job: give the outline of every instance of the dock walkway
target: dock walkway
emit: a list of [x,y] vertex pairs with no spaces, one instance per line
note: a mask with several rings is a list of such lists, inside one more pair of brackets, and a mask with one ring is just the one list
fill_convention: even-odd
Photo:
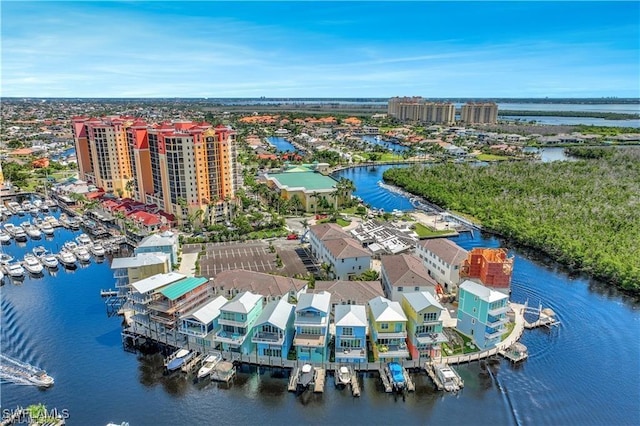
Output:
[[326,370],[323,368],[315,368],[314,387],[314,392],[318,393],[322,393],[324,391],[324,387],[326,375]]

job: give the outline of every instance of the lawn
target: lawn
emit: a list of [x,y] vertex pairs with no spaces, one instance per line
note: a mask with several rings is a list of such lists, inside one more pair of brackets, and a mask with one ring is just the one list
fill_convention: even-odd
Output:
[[416,222],[415,227],[415,231],[419,238],[428,238],[442,236],[451,235],[455,235],[456,232],[453,230],[434,230],[426,226]]
[[482,153],[484,154],[480,154],[476,157],[478,161],[485,161],[489,162],[494,161],[502,161],[511,159],[511,157],[507,156],[498,155],[492,154],[486,154]]

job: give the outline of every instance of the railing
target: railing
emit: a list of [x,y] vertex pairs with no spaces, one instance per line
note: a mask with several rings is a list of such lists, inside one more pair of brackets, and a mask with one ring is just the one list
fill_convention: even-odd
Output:
[[407,332],[378,332],[376,338],[376,340],[391,339],[406,339],[407,337]]
[[221,325],[226,325],[236,327],[248,328],[248,323],[245,319],[245,321],[237,321],[228,319],[224,319],[220,317],[218,319],[218,323]]
[[488,314],[491,316],[497,317],[498,315],[507,313],[508,309],[509,309],[508,305],[506,306],[488,310]]
[[314,326],[323,327],[327,326],[327,316],[318,316],[308,317],[296,316],[294,323],[294,327],[301,326]]
[[252,338],[252,342],[257,343],[280,344],[284,341],[284,336],[280,333],[256,332]]

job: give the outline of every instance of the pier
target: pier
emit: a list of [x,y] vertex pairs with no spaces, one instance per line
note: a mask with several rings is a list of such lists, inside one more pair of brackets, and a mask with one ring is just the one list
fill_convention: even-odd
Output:
[[105,297],[110,297],[119,295],[117,290],[107,289],[109,290],[100,290],[100,296],[104,298]]
[[386,367],[380,367],[378,371],[385,391],[386,393],[390,393],[393,391],[393,387],[390,380],[388,376],[387,369]]
[[292,371],[289,381],[288,386],[288,391],[291,392],[295,392],[297,388],[298,378],[300,370],[299,367],[295,367]]
[[357,374],[353,371],[352,371],[350,383],[352,393],[354,397],[360,397],[360,385],[359,383]]
[[314,392],[319,393],[323,393],[326,375],[326,371],[324,368],[318,367],[316,369],[315,367],[314,386]]

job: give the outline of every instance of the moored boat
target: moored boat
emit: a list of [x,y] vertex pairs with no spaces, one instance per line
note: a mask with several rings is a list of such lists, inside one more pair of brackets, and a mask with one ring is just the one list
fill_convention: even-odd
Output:
[[389,374],[389,378],[393,387],[395,391],[400,392],[405,390],[406,386],[406,381],[402,365],[397,362],[389,362],[387,366],[387,370]]
[[91,239],[87,234],[83,233],[76,237],[76,242],[81,245],[84,245],[91,244],[92,240]]
[[66,268],[76,268],[77,266],[76,264],[77,260],[74,254],[71,252],[67,250],[63,249],[58,255],[59,262],[63,264]]
[[214,367],[222,360],[221,354],[211,354],[206,357],[201,368],[198,370],[197,377],[200,379],[209,376]]
[[18,262],[13,263],[6,264],[5,267],[6,274],[13,278],[20,278],[24,277],[25,270],[24,269],[22,265]]
[[10,242],[11,239],[11,235],[6,232],[7,231],[0,230],[0,243],[6,243]]
[[32,254],[26,254],[22,264],[24,268],[30,273],[36,275],[43,273],[43,267],[39,260]]
[[168,371],[174,371],[180,368],[186,362],[193,357],[195,353],[190,351],[186,349],[180,349],[169,357],[166,363],[166,367]]
[[99,243],[95,242],[97,243],[93,243],[90,247],[90,250],[93,255],[97,257],[100,257],[105,256],[106,252],[105,248]]
[[312,384],[314,380],[315,372],[311,364],[304,364],[300,370],[298,377],[297,385],[297,389],[300,393],[305,390]]
[[336,380],[336,385],[339,386],[344,386],[348,385],[351,381],[351,373],[348,367],[344,366],[340,366],[337,370],[337,374],[335,378]]
[[89,263],[91,259],[91,256],[89,252],[85,246],[78,246],[74,251],[74,253],[78,261],[85,263]]

